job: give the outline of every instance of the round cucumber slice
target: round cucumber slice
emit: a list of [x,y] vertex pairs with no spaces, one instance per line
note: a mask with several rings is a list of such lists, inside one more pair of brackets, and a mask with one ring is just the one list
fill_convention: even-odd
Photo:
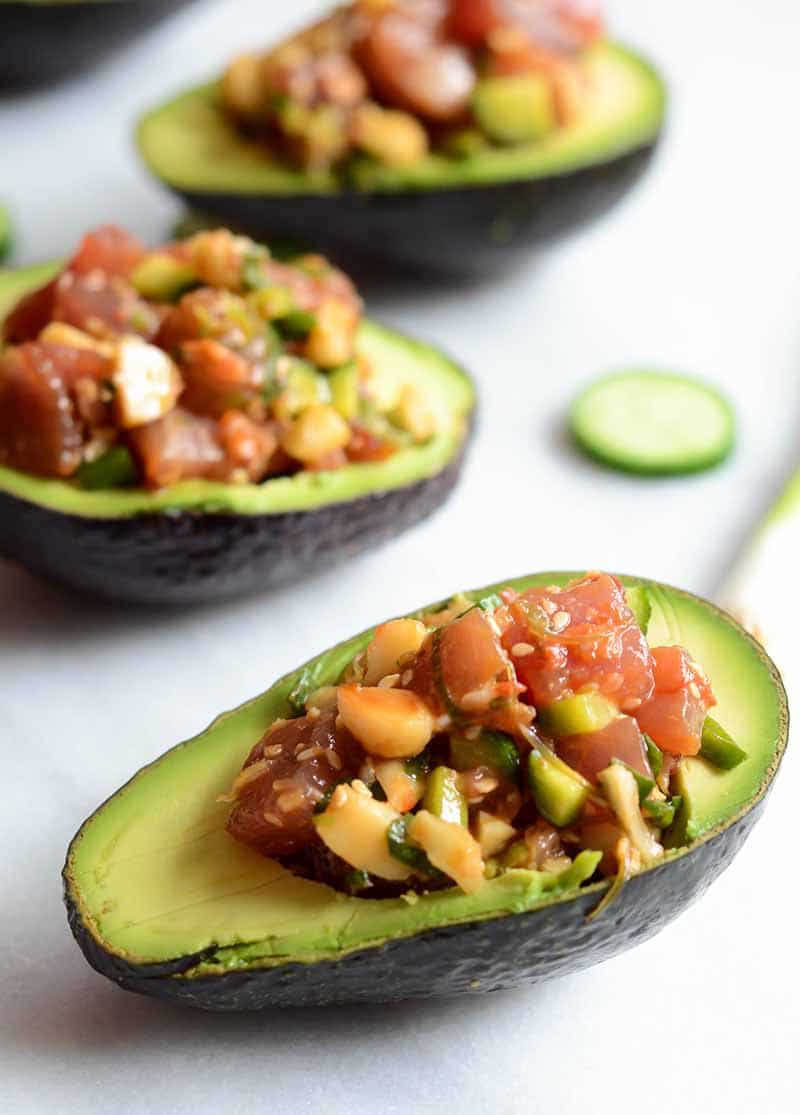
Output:
[[716,389],[696,379],[677,374],[658,371],[627,370],[605,376],[585,388],[574,402],[570,414],[570,429],[578,445],[591,456],[614,468],[645,475],[661,475],[687,473],[709,468],[721,462],[730,452],[734,443],[735,419],[731,405]]
[[0,263],[9,255],[11,249],[12,229],[10,215],[3,205],[0,205]]

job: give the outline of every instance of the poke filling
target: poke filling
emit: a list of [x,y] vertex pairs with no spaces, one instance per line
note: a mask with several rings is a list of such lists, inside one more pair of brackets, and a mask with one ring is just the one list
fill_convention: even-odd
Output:
[[567,585],[505,591],[474,604],[458,595],[437,612],[393,620],[378,627],[364,650],[347,665],[337,683],[310,692],[303,676],[289,699],[299,715],[274,722],[252,749],[224,801],[232,803],[226,828],[232,837],[308,876],[349,893],[378,898],[455,886],[476,893],[485,881],[516,867],[555,874],[567,870],[584,849],[599,853],[599,873],[621,881],[665,857],[680,809],[679,776],[684,758],[699,755],[720,768],[731,769],[747,756],[707,713],[716,700],[703,669],[682,646],[650,646],[621,583],[612,575],[594,572]]
[[490,148],[536,143],[581,121],[593,92],[587,51],[604,36],[599,0],[356,0],[267,51],[242,54],[229,63],[220,87],[223,107],[240,129],[264,142],[271,153],[305,171],[339,169],[345,178],[357,179],[359,167],[370,162],[392,167],[412,166],[432,152],[460,160]]
[[333,470],[354,462],[384,461],[401,448],[426,443],[437,433],[438,418],[417,386],[387,380],[356,345],[363,304],[349,278],[319,255],[303,255],[286,262],[273,258],[267,247],[224,229],[200,232],[188,239],[149,250],[127,231],[110,225],[88,233],[65,268],[46,285],[22,298],[5,319],[0,336],[0,464],[44,477],[67,479],[86,489],[137,486],[158,489],[194,478],[248,485],[306,470]]

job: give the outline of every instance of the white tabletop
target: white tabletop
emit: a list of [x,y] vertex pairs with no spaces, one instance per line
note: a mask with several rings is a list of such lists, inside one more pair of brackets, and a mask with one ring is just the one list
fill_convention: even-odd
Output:
[[[195,1013],[120,992],[87,967],[69,935],[61,903],[59,872],[67,842],[84,816],[144,762],[267,685],[287,668],[362,626],[457,589],[540,568],[604,567],[650,575],[711,595],[795,460],[800,396],[798,42],[800,14],[793,0],[618,0],[611,11],[614,29],[658,58],[673,85],[670,126],[651,173],[613,214],[522,269],[487,286],[375,291],[371,313],[443,345],[474,371],[482,393],[481,427],[462,484],[444,511],[390,545],[294,589],[215,607],[135,611],[86,604],[6,564],[0,565],[0,705],[4,756],[0,856],[0,1107],[9,1112],[346,1112],[351,1115],[457,1110],[461,1112],[723,1113],[796,1111],[795,1071],[800,1023],[792,787],[800,775],[791,755],[760,826],[731,869],[691,911],[649,943],[585,973],[536,988],[462,1000],[226,1017]],[[131,143],[131,121],[142,108],[216,67],[235,49],[277,34],[321,7],[320,2],[201,1],[90,74],[52,90],[0,99],[0,192],[17,220],[19,262],[65,253],[85,226],[113,219],[156,241],[166,234],[180,207],[140,168]],[[643,482],[601,470],[576,456],[563,437],[564,408],[581,382],[603,370],[641,362],[697,372],[721,384],[738,406],[741,433],[735,458],[720,470],[691,479]]]

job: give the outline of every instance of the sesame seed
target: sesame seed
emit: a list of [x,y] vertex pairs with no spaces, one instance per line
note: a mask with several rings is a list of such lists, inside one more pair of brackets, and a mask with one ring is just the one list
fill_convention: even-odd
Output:
[[322,749],[316,746],[306,748],[298,753],[297,753],[296,757],[299,761],[303,762],[315,757],[321,753]]
[[330,766],[337,771],[342,769],[342,761],[338,753],[332,750],[325,750],[325,756]]
[[281,827],[283,823],[281,818],[274,813],[265,810],[263,814],[264,820],[268,823],[278,827]]
[[268,757],[273,758],[278,756],[282,753],[283,749],[282,745],[278,744],[274,744],[264,747],[263,754]]
[[409,669],[403,672],[401,676],[401,685],[405,687],[409,685],[412,679],[413,675],[413,671]]
[[512,656],[519,658],[528,656],[535,653],[535,647],[528,643],[524,642],[520,642],[513,645],[511,649]]
[[393,673],[385,676],[378,681],[377,686],[380,688],[393,688],[400,682],[400,673]]
[[278,792],[296,787],[293,778],[283,778],[281,779],[276,779],[273,783],[273,791]]
[[268,764],[265,760],[261,759],[244,768],[235,779],[231,791],[233,794],[238,796],[239,791],[260,777],[265,773]]

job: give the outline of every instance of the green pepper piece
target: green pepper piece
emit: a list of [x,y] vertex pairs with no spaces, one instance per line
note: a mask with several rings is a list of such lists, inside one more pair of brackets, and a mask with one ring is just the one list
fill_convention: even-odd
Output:
[[423,808],[445,821],[464,825],[468,825],[468,808],[466,799],[458,787],[456,771],[444,766],[440,766],[435,768],[429,777],[423,801]]
[[88,490],[110,489],[133,486],[138,481],[138,471],[130,451],[124,445],[117,445],[112,447],[92,462],[84,462],[77,471],[76,480],[81,487]]
[[618,714],[618,709],[612,702],[597,692],[588,692],[575,694],[555,701],[539,712],[538,723],[544,733],[551,736],[560,737],[588,734],[605,728]]
[[722,726],[710,717],[706,717],[703,727],[701,741],[700,756],[716,767],[723,770],[731,770],[747,759],[747,753],[736,744],[732,738]]
[[528,775],[531,791],[538,811],[557,828],[573,824],[578,818],[589,795],[591,787],[587,780],[555,756],[535,748],[529,755]]
[[655,779],[657,779],[661,771],[663,764],[663,753],[648,734],[644,733],[643,736],[649,765]]
[[485,766],[511,781],[516,781],[519,775],[520,759],[518,750],[511,737],[496,731],[483,730],[473,738],[462,735],[452,735],[450,739],[450,762],[455,771],[463,771]]

